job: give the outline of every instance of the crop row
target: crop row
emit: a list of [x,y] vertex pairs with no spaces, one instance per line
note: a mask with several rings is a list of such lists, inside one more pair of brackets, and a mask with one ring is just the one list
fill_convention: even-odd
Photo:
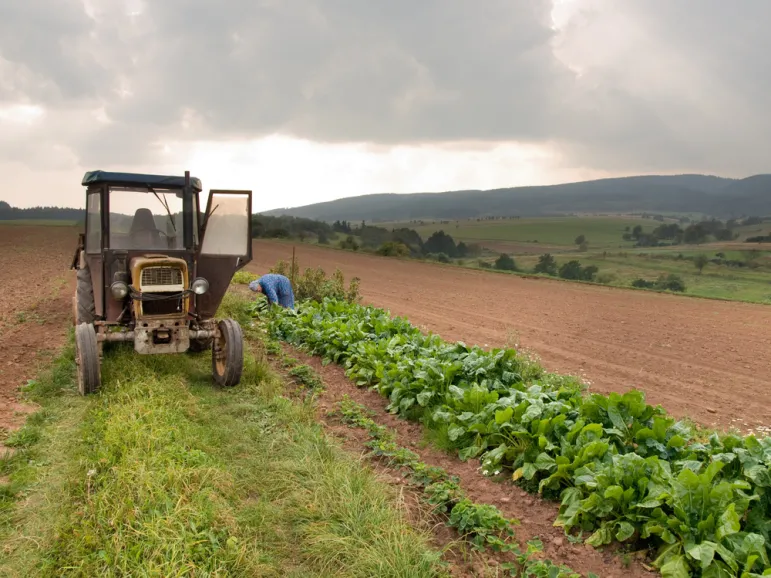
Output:
[[654,564],[666,576],[743,576],[771,575],[768,550],[771,527],[770,495],[771,438],[713,434],[708,436],[666,415],[661,408],[648,405],[640,391],[608,395],[587,395],[573,378],[548,373],[510,349],[485,350],[460,343],[449,343],[379,309],[327,299],[322,302],[301,302],[295,311],[275,309],[267,314],[272,335],[344,366],[349,377],[359,386],[372,387],[390,400],[389,410],[407,419],[420,421],[465,459],[480,458],[484,474],[496,475],[506,470],[527,489],[562,501],[556,524],[569,532],[592,532],[586,541],[594,547],[616,541],[656,549]]
[[[433,509],[434,513],[446,517],[447,525],[455,529],[478,550],[490,549],[495,551],[513,554],[516,562],[504,562],[500,567],[512,576],[562,578],[580,578],[580,574],[563,565],[558,566],[549,560],[535,559],[531,555],[542,550],[542,543],[535,538],[527,543],[527,550],[523,552],[513,539],[516,520],[507,519],[494,505],[476,503],[466,496],[455,477],[451,476],[442,468],[425,464],[416,453],[397,444],[394,435],[384,426],[378,424],[367,415],[367,409],[346,397],[339,404],[342,422],[365,429],[371,438],[367,445],[372,450],[372,455],[385,460],[391,465],[408,470],[412,483],[422,488],[426,501]],[[589,574],[587,578],[597,578],[594,574]]]

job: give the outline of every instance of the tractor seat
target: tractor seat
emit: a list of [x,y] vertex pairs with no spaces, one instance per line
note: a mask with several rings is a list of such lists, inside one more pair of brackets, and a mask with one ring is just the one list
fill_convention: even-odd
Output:
[[133,248],[142,248],[157,247],[162,244],[162,240],[160,232],[157,228],[151,211],[146,208],[141,208],[136,210],[129,233],[131,244]]

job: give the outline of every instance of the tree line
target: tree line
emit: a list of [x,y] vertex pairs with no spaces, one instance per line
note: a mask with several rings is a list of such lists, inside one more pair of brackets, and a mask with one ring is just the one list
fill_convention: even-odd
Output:
[[25,209],[13,207],[8,203],[4,201],[0,201],[0,220],[48,220],[79,221],[83,220],[85,213],[83,209],[64,208],[53,206],[39,206]]
[[644,232],[640,224],[633,228],[627,227],[621,238],[627,241],[634,240],[637,247],[652,247],[685,244],[701,244],[713,239],[717,241],[728,241],[736,239],[740,234],[734,230],[739,226],[747,223],[732,219],[725,222],[715,219],[711,219],[689,224],[682,228],[680,223],[661,224],[650,232]]

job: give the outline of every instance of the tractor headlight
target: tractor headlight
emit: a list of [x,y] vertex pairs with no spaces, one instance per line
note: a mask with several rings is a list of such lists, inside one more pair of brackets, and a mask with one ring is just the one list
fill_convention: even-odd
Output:
[[197,295],[202,295],[207,292],[209,288],[209,284],[207,280],[201,277],[194,279],[191,285],[191,290]]
[[128,296],[129,292],[129,288],[128,284],[123,281],[116,281],[111,284],[110,289],[112,295],[116,300],[120,300],[124,299]]

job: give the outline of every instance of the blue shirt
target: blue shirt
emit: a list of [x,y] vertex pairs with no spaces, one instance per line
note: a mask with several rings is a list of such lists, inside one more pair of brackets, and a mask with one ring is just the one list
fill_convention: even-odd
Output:
[[256,291],[258,286],[260,286],[269,303],[278,303],[282,306],[290,308],[294,308],[294,296],[292,287],[288,278],[282,275],[276,274],[266,274],[249,284],[249,288],[253,291]]

